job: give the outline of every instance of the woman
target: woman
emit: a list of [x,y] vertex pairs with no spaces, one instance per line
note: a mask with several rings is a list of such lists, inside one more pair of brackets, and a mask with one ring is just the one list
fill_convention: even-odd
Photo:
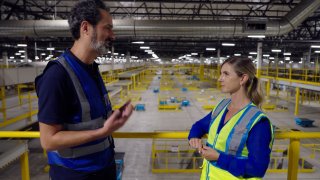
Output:
[[[240,57],[230,57],[222,63],[220,79],[222,93],[230,93],[231,99],[225,99],[220,102],[213,111],[203,118],[195,123],[192,127],[188,138],[190,146],[198,149],[199,153],[204,157],[204,160],[202,169],[201,180],[226,180],[249,179],[261,179],[265,174],[268,167],[273,141],[273,128],[271,123],[264,113],[259,109],[262,101],[262,96],[260,92],[258,79],[254,76],[256,71],[251,59]],[[206,145],[202,145],[201,136],[208,134]]]

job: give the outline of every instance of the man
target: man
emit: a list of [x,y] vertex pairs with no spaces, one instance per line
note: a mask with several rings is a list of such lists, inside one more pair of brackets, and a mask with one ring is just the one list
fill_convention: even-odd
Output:
[[71,11],[70,16],[68,21],[72,35],[75,40],[71,49],[66,50],[57,60],[49,62],[42,75],[36,78],[36,88],[39,99],[39,111],[38,115],[40,131],[40,139],[42,147],[47,151],[48,159],[50,166],[50,178],[53,180],[75,179],[79,180],[90,179],[116,179],[116,168],[114,158],[114,144],[111,135],[114,131],[122,127],[130,116],[133,110],[133,106],[129,102],[119,110],[112,112],[110,101],[105,87],[99,72],[98,65],[93,61],[100,55],[106,53],[109,43],[114,39],[112,19],[106,6],[99,0],[84,0],[77,3]]

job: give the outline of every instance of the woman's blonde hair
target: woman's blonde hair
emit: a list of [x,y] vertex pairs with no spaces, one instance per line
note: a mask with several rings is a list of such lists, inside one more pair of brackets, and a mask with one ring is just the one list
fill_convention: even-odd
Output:
[[249,78],[245,85],[245,90],[248,98],[256,105],[260,108],[263,100],[263,97],[260,84],[258,79],[255,75],[256,71],[256,69],[251,59],[243,57],[231,57],[227,59],[226,59],[221,66],[222,67],[223,65],[227,63],[231,65],[234,69],[237,75],[240,77],[244,74],[247,74]]

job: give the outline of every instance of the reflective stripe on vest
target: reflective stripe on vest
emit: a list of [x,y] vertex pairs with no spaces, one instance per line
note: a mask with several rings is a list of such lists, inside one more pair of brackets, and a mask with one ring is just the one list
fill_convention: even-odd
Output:
[[238,157],[240,157],[246,141],[248,136],[249,131],[255,120],[254,116],[255,118],[259,113],[260,115],[260,110],[255,106],[250,106],[248,111],[243,115],[234,128],[234,131],[230,134],[231,138],[229,141],[231,143],[227,143],[228,146],[226,148],[226,153],[230,154],[235,155]]
[[105,140],[97,144],[92,145],[88,146],[79,147],[75,148],[67,148],[57,151],[60,156],[66,158],[75,158],[91,154],[102,151],[106,149],[110,146],[109,138],[106,138]]
[[[81,122],[74,124],[70,124],[66,123],[62,126],[67,130],[72,130],[76,131],[85,130],[92,130],[97,129],[103,127],[103,125],[106,119],[102,117],[102,116],[95,119],[91,119],[90,110],[90,105],[85,94],[77,76],[76,75],[73,70],[67,62],[63,56],[61,56],[57,61],[65,68],[69,75],[73,83],[78,97],[80,102],[81,109],[82,115]],[[105,140],[96,144],[78,147],[71,148],[67,148],[60,150],[56,151],[59,155],[60,156],[64,158],[75,158],[91,154],[102,151],[110,147],[111,138],[109,135]],[[112,113],[109,113],[108,115],[108,116]]]
[[63,66],[68,73],[73,83],[77,94],[79,99],[82,111],[82,122],[89,121],[91,120],[90,111],[90,106],[85,94],[79,81],[76,75],[70,66],[66,61],[62,55],[57,61]]
[[216,118],[219,114],[231,100],[232,99],[223,99],[214,110],[212,113],[211,117],[212,121]]

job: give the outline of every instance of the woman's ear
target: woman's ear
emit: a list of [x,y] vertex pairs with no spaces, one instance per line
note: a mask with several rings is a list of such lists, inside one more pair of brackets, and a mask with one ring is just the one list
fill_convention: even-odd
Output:
[[247,84],[245,83],[249,80],[249,76],[247,74],[243,74],[240,80],[240,84],[241,86]]

